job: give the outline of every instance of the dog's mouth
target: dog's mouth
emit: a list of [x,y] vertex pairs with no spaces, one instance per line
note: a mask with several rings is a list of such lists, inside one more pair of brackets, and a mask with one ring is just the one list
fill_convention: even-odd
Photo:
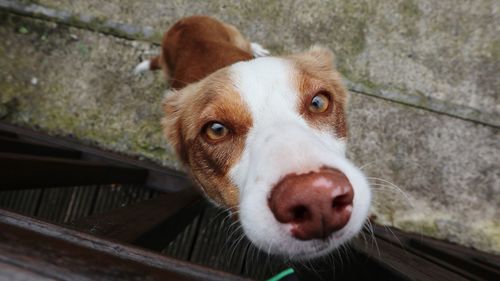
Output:
[[[281,178],[270,190],[265,198],[248,198],[242,201],[241,223],[246,234],[257,247],[271,254],[277,254],[293,260],[307,260],[326,255],[351,239],[358,233],[364,224],[368,211],[370,199],[370,194],[366,180],[359,170],[350,164],[340,168],[323,167],[310,172],[298,174],[292,173]],[[248,212],[250,206],[256,206],[255,201],[266,200],[267,205],[262,212]]]

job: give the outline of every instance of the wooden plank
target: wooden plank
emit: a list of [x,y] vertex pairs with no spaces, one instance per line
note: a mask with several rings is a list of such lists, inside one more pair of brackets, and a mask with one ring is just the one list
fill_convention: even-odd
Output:
[[196,216],[182,232],[178,234],[176,238],[171,241],[161,252],[166,255],[178,259],[188,261],[191,254],[193,250],[201,218],[203,214],[203,210],[201,213]]
[[367,259],[360,255],[356,255],[356,252],[350,250],[348,258],[345,254],[342,258],[336,252],[324,258],[317,259],[312,261],[292,262],[292,267],[300,280],[330,281],[331,280],[354,281],[376,280],[393,281],[407,280],[405,279],[400,279],[390,275],[374,270],[375,268],[365,261]]
[[[155,234],[150,233],[149,236],[147,234],[166,221],[170,218],[177,214],[185,207],[199,200],[199,195],[193,191],[189,190],[186,192],[181,192],[173,194],[165,194],[153,199],[143,201],[134,205],[123,207],[104,213],[94,215],[71,223],[72,226],[79,230],[95,235],[123,242],[131,242],[136,241],[140,244],[152,245],[148,243],[154,243]],[[147,238],[152,241],[143,240]]]
[[11,209],[26,215],[35,215],[36,213],[38,203],[42,194],[42,189],[33,189],[31,190],[6,191],[0,193],[0,208],[6,208]]
[[0,261],[0,280],[9,281],[35,281],[33,280],[40,281],[55,281],[55,279],[40,274],[29,270],[21,266],[12,265],[7,262]]
[[[254,279],[263,280],[267,279],[281,272],[292,265],[283,258],[271,255],[270,255],[262,251],[260,251],[247,240],[245,239],[244,243],[246,250],[243,254],[244,258],[242,273],[243,276],[247,276]],[[315,279],[311,279],[300,279],[303,280],[317,280]],[[336,280],[345,280],[343,279],[333,279]]]
[[[173,240],[197,217],[207,204],[208,203],[198,195],[198,198],[191,202],[186,204],[182,208],[178,198],[172,198],[175,202],[175,204],[170,204],[172,215],[160,222],[153,228],[132,241],[133,244],[144,248],[160,252]],[[175,195],[169,195],[169,197],[178,197]],[[177,211],[171,209],[179,208]]]
[[1,130],[0,131],[0,136],[5,137],[11,138],[13,139],[17,138],[17,134],[16,134],[12,132]]
[[78,186],[73,189],[73,191],[69,197],[68,200],[67,208],[63,211],[64,217],[62,221],[65,224],[78,219],[89,216],[92,211],[92,207],[96,197],[99,186]]
[[10,134],[16,135],[18,139],[42,142],[62,148],[79,151],[82,155],[82,159],[91,160],[98,160],[113,165],[139,168],[149,170],[144,184],[148,187],[168,192],[171,191],[176,191],[182,188],[192,188],[192,183],[184,173],[167,167],[161,166],[151,161],[145,160],[140,160],[114,152],[107,151],[78,143],[75,139],[59,136],[56,138],[43,133],[38,132],[12,125],[4,122],[0,122],[0,131],[6,132]]
[[69,204],[71,196],[75,190],[75,187],[66,187],[64,188],[47,188],[43,189],[39,207],[36,214],[38,218],[60,224],[64,223],[65,214]]
[[189,263],[180,261],[136,248],[94,237],[90,235],[72,230],[6,211],[0,209],[0,262],[6,263],[59,280],[151,280],[248,280],[243,278]]
[[94,201],[98,186],[81,186],[77,187],[49,188],[42,189],[43,193],[36,213],[36,217],[56,223],[63,224],[76,219],[89,215],[91,211],[92,203]]
[[133,185],[103,185],[101,186],[87,186],[52,188],[48,188],[29,190],[7,191],[0,192],[0,207],[11,209],[26,215],[31,215],[36,216],[42,219],[62,224],[94,214],[111,210],[151,198],[159,192],[141,186]]
[[74,150],[58,148],[53,146],[45,145],[39,142],[29,141],[20,139],[16,139],[5,137],[0,136],[0,152],[18,154],[24,154],[38,156],[42,156],[57,157],[78,159],[81,157],[81,153]]
[[225,211],[210,205],[204,213],[199,228],[199,232],[193,250],[190,261],[221,270],[237,274],[241,274],[245,257],[246,245],[240,228],[228,215]]
[[449,280],[460,281],[471,280],[461,275],[448,270],[438,265],[412,253],[382,239],[379,239],[371,245],[364,244],[359,239],[351,241],[354,249],[374,262],[380,267],[384,268],[391,272],[395,276],[399,276],[400,280]]
[[98,184],[115,183],[144,183],[148,171],[139,169],[119,167],[112,166],[105,164],[79,160],[32,156],[4,153],[0,153],[0,177],[2,178],[1,187],[3,190],[53,186],[68,186]]
[[[471,279],[478,280],[489,280],[500,279],[500,257],[466,248],[462,246],[452,244],[420,235],[403,232],[397,229],[393,228],[379,226],[375,226],[376,236],[384,240],[397,246],[401,246],[408,251],[451,271]],[[489,261],[487,264],[482,261]]]
[[100,186],[99,188],[92,206],[90,215],[108,212],[120,207],[123,207],[128,205],[133,204],[156,197],[156,196],[160,195],[160,192],[153,190],[149,189],[142,185],[131,185],[111,184],[113,185]]

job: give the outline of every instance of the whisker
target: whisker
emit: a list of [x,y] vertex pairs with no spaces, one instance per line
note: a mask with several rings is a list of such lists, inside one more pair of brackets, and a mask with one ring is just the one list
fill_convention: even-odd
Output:
[[380,250],[378,246],[378,244],[375,235],[373,226],[370,220],[367,220],[367,222],[369,226],[369,230],[371,234],[372,240],[372,247],[374,243],[377,250],[377,254],[378,252],[379,257],[381,257]]
[[370,162],[369,162],[359,167],[360,170],[364,170],[363,169],[372,165],[376,163],[376,162],[380,162],[379,160],[375,160]]
[[402,195],[403,195],[406,201],[414,208],[413,201],[411,201],[411,200],[406,192],[405,192],[399,187],[393,183],[389,181],[383,179],[372,177],[367,177],[368,180],[374,180],[383,182],[384,184],[370,182],[370,186],[377,187],[375,186],[383,187],[392,188],[397,191]]

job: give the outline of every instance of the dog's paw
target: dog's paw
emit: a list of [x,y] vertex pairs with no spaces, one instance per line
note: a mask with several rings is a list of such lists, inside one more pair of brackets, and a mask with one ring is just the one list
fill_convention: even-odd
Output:
[[251,44],[251,49],[252,53],[255,58],[262,57],[270,55],[270,52],[259,44],[254,42],[252,43]]
[[134,69],[133,73],[136,75],[138,75],[149,70],[150,70],[150,64],[151,64],[150,60],[145,60],[138,64]]

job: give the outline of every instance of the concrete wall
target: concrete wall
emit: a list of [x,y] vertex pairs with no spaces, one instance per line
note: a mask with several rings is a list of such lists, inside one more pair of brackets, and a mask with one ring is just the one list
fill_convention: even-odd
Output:
[[[80,141],[155,160],[169,166],[178,167],[171,153],[166,151],[159,125],[159,102],[166,86],[159,73],[135,77],[130,72],[143,54],[159,50],[156,45],[163,31],[179,17],[195,14],[212,15],[236,25],[251,39],[260,42],[278,55],[298,51],[317,43],[331,47],[336,53],[339,68],[345,76],[351,92],[349,116],[350,124],[350,157],[373,179],[375,194],[374,212],[380,222],[493,252],[500,253],[500,76],[500,2],[496,1],[339,1],[117,1],[75,1],[41,0],[33,3],[0,0],[4,10],[0,16],[0,117],[8,122],[39,129],[53,134],[72,135]],[[30,14],[23,17],[13,16],[13,11]],[[400,192],[385,180],[399,187]]]

